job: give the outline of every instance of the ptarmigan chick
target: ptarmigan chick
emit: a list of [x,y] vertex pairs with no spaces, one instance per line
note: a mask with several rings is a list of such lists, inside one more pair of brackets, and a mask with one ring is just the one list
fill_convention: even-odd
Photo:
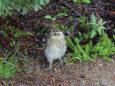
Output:
[[45,51],[45,55],[47,59],[50,64],[48,69],[51,70],[52,68],[52,64],[55,59],[59,59],[60,61],[61,66],[62,64],[62,58],[61,60],[62,56],[64,56],[66,49],[66,44],[65,37],[62,31],[60,30],[52,30],[49,35],[47,39]]

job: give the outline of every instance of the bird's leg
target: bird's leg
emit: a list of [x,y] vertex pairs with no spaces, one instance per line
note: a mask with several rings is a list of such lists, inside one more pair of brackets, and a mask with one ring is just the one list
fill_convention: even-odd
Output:
[[51,72],[52,66],[52,62],[54,61],[50,61],[49,69]]
[[47,70],[51,71],[52,67],[53,60],[50,60],[49,63],[50,63],[48,68],[44,69]]
[[61,69],[63,69],[63,62],[61,58],[58,60],[60,61],[59,66],[60,64]]

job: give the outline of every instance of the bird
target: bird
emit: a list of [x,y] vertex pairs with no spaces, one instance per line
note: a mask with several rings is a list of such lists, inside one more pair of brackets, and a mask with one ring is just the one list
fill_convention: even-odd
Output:
[[47,60],[49,63],[49,67],[44,70],[50,70],[50,72],[52,68],[52,64],[55,59],[59,59],[61,67],[62,66],[63,66],[62,58],[65,54],[66,50],[66,42],[64,33],[60,30],[58,29],[54,30],[56,29],[51,30],[51,31],[48,35],[47,40],[46,38],[47,41],[46,42],[45,55],[47,59]]

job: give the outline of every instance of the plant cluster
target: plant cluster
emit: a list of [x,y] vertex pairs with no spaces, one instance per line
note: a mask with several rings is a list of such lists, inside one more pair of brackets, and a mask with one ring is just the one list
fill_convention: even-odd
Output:
[[18,59],[16,58],[18,51],[18,49],[16,50],[11,51],[13,52],[5,53],[5,55],[3,55],[0,59],[0,77],[6,77],[4,78],[14,77],[14,73],[17,72],[21,71],[20,67],[19,69],[18,66],[16,66],[18,62]]
[[[2,77],[8,78],[9,77],[13,77],[15,72],[21,71],[20,67],[19,69],[18,66],[17,67],[18,63],[22,62],[23,64],[27,61],[26,60],[25,58],[27,54],[27,50],[28,50],[30,45],[32,44],[30,43],[31,44],[24,43],[26,42],[22,39],[26,39],[26,37],[30,36],[28,35],[33,35],[29,32],[27,32],[20,30],[19,29],[12,26],[6,24],[6,25],[1,26],[0,29],[0,34],[1,38],[0,43],[4,43],[6,43],[1,46],[1,44],[0,45],[0,49],[2,49],[2,51],[0,51],[0,75]],[[9,50],[3,48],[5,47],[7,46]]]
[[15,14],[14,11],[17,11],[22,13],[20,14],[24,14],[29,11],[33,9],[34,10],[36,11],[42,8],[42,6],[48,3],[49,3],[50,0],[0,0],[0,16],[4,16],[8,15]]
[[46,15],[45,18],[51,20],[53,24],[53,28],[56,29],[61,29],[61,30],[65,35],[67,31],[73,31],[74,30],[74,26],[70,26],[70,27],[62,25],[62,26],[58,24],[55,23],[56,20],[61,17],[66,17],[68,15],[65,13],[59,13],[54,16],[50,15]]
[[61,30],[65,35],[67,32],[68,31],[73,31],[74,30],[74,26],[70,26],[70,27],[62,25],[61,27],[59,24],[54,24],[53,27],[55,29],[61,29]]
[[[79,25],[82,31],[84,29],[86,30],[84,32],[78,31],[78,36],[80,40],[81,41],[91,39],[98,35],[101,35],[102,30],[107,29],[103,26],[106,24],[106,21],[103,21],[100,17],[99,21],[97,18],[93,13],[90,17],[90,22],[86,20],[88,20],[85,16],[78,18],[78,22],[81,23]],[[82,28],[83,28],[83,29],[82,30]]]
[[65,13],[59,13],[54,16],[50,15],[46,15],[45,18],[53,21],[57,19],[55,18],[66,16],[68,15]]
[[69,53],[70,58],[66,59],[67,61],[78,60],[81,62],[82,61],[91,60],[89,61],[94,61],[89,55],[89,48],[88,50],[89,46],[85,47],[81,46],[78,41],[76,37],[75,39],[74,37],[73,42],[67,35],[66,39],[68,47],[71,49],[71,53]]
[[92,41],[90,41],[85,45],[80,45],[78,38],[74,38],[71,40],[67,35],[66,39],[68,47],[73,51],[70,53],[69,54],[70,58],[67,59],[68,61],[71,60],[69,61],[73,60],[86,61],[86,60],[95,62],[94,57],[98,57],[99,56],[103,57],[104,60],[108,61],[113,62],[113,59],[111,59],[110,60],[109,55],[111,55],[115,53],[115,46],[113,42],[108,38],[107,34],[103,31],[100,38],[99,39],[98,43],[95,45],[93,45]]
[[[75,60],[77,59],[81,61],[85,60],[96,61],[92,58],[95,57],[102,56],[104,60],[110,61],[113,62],[113,60],[107,57],[110,55],[114,54],[115,52],[115,46],[113,42],[109,39],[105,31],[103,30],[107,28],[104,27],[104,25],[106,22],[101,19],[97,20],[96,16],[93,13],[90,17],[90,21],[89,24],[86,20],[86,17],[82,17],[78,19],[78,22],[82,23],[79,25],[81,28],[85,28],[86,29],[85,31],[87,32],[84,32],[78,31],[78,33],[77,37],[73,37],[71,40],[67,35],[66,39],[68,47],[73,51],[68,55],[70,56],[69,60]],[[97,35],[99,39],[97,43],[92,43],[94,42],[90,39],[95,39],[95,38]],[[86,41],[88,42],[86,43],[84,44],[86,45],[82,45],[79,43]]]

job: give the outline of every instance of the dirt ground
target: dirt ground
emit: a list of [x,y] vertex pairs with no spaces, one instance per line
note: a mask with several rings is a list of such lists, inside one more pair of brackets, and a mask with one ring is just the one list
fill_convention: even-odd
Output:
[[[98,58],[98,59],[95,63],[93,62],[83,62],[81,63],[77,61],[76,63],[66,63],[63,70],[58,66],[54,65],[53,68],[53,70],[51,72],[43,70],[45,64],[46,65],[47,65],[45,61],[41,63],[40,64],[38,60],[35,60],[31,59],[31,62],[30,62],[28,67],[22,72],[18,73],[16,73],[17,76],[13,78],[6,78],[8,79],[1,78],[0,81],[0,86],[115,86],[115,63],[107,62],[105,62]],[[59,62],[54,62],[54,64],[58,63]]]

